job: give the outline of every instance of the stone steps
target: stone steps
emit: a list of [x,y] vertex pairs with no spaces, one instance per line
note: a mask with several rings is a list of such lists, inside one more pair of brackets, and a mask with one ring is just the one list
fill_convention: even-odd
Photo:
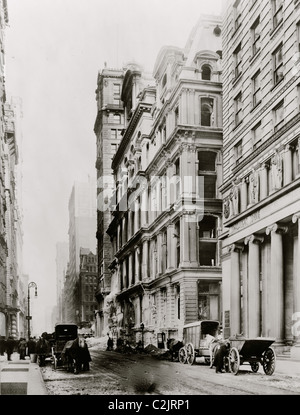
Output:
[[9,361],[5,363],[1,370],[0,377],[0,395],[27,395],[28,385],[29,370],[29,366],[30,362],[27,360],[23,361],[21,360],[19,361]]

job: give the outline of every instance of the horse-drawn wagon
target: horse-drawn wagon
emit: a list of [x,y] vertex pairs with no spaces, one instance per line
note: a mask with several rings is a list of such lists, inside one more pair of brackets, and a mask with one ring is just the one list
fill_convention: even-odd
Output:
[[238,336],[227,339],[230,343],[230,347],[228,355],[225,359],[225,369],[235,375],[238,373],[240,366],[247,362],[251,367],[252,371],[256,373],[259,369],[259,364],[261,364],[266,375],[271,375],[274,373],[276,362],[276,355],[274,350],[270,345],[276,340],[272,338],[265,338],[261,337],[250,339],[245,338],[241,336]]
[[183,342],[184,346],[179,350],[179,361],[182,363],[187,363],[191,365],[196,361],[196,357],[204,357],[206,363],[209,364],[210,362],[210,355],[208,335],[217,338],[220,324],[219,321],[213,320],[201,320],[203,321],[198,321],[188,324],[183,327]]
[[58,366],[62,366],[63,364],[62,353],[67,342],[71,340],[75,340],[78,335],[78,326],[75,324],[56,324],[55,326],[54,339],[53,344],[51,349],[52,353],[52,361],[54,366],[54,370],[56,370]]

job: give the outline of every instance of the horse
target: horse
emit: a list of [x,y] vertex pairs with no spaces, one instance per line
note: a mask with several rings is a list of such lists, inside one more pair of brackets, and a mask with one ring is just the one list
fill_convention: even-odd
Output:
[[184,347],[183,342],[173,338],[169,338],[167,341],[167,347],[171,355],[171,361],[175,360],[174,359],[174,357],[179,358],[178,353],[181,347]]
[[89,363],[91,360],[91,358],[86,341],[83,337],[78,337],[74,340],[71,340],[66,342],[61,354],[62,359],[67,365],[68,371],[74,371],[74,374],[78,374],[81,371],[89,371]]

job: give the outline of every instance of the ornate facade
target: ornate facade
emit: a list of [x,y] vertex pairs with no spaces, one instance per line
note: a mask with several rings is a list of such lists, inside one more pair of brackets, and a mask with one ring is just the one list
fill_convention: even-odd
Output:
[[223,32],[223,99],[224,133],[223,170],[224,182],[221,188],[224,202],[223,209],[222,254],[223,276],[223,310],[225,335],[242,333],[248,337],[266,336],[276,338],[275,346],[280,350],[284,350],[286,345],[296,344],[299,340],[297,319],[300,311],[299,225],[298,220],[300,210],[299,173],[299,142],[300,126],[299,107],[300,7],[300,2],[291,0],[262,2],[241,0],[227,2]]
[[192,31],[185,48],[163,47],[158,55],[154,68],[152,79],[135,65],[126,69],[122,89],[122,98],[125,110],[125,130],[112,163],[116,186],[116,191],[112,199],[112,219],[107,231],[113,245],[113,260],[109,267],[112,271],[110,295],[106,297],[105,310],[108,316],[109,327],[115,336],[122,337],[133,343],[140,341],[164,346],[166,339],[172,337],[181,338],[184,324],[200,319],[209,318],[219,320],[221,316],[221,274],[220,251],[218,239],[222,210],[221,194],[217,191],[222,182],[222,122],[221,47],[221,20],[214,16],[203,16]]

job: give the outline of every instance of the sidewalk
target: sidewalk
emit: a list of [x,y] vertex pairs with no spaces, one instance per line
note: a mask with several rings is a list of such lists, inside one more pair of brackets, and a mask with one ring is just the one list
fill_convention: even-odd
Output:
[[33,363],[29,360],[18,360],[17,359],[10,361],[0,361],[0,395],[47,395],[47,393],[39,365],[37,363]]

